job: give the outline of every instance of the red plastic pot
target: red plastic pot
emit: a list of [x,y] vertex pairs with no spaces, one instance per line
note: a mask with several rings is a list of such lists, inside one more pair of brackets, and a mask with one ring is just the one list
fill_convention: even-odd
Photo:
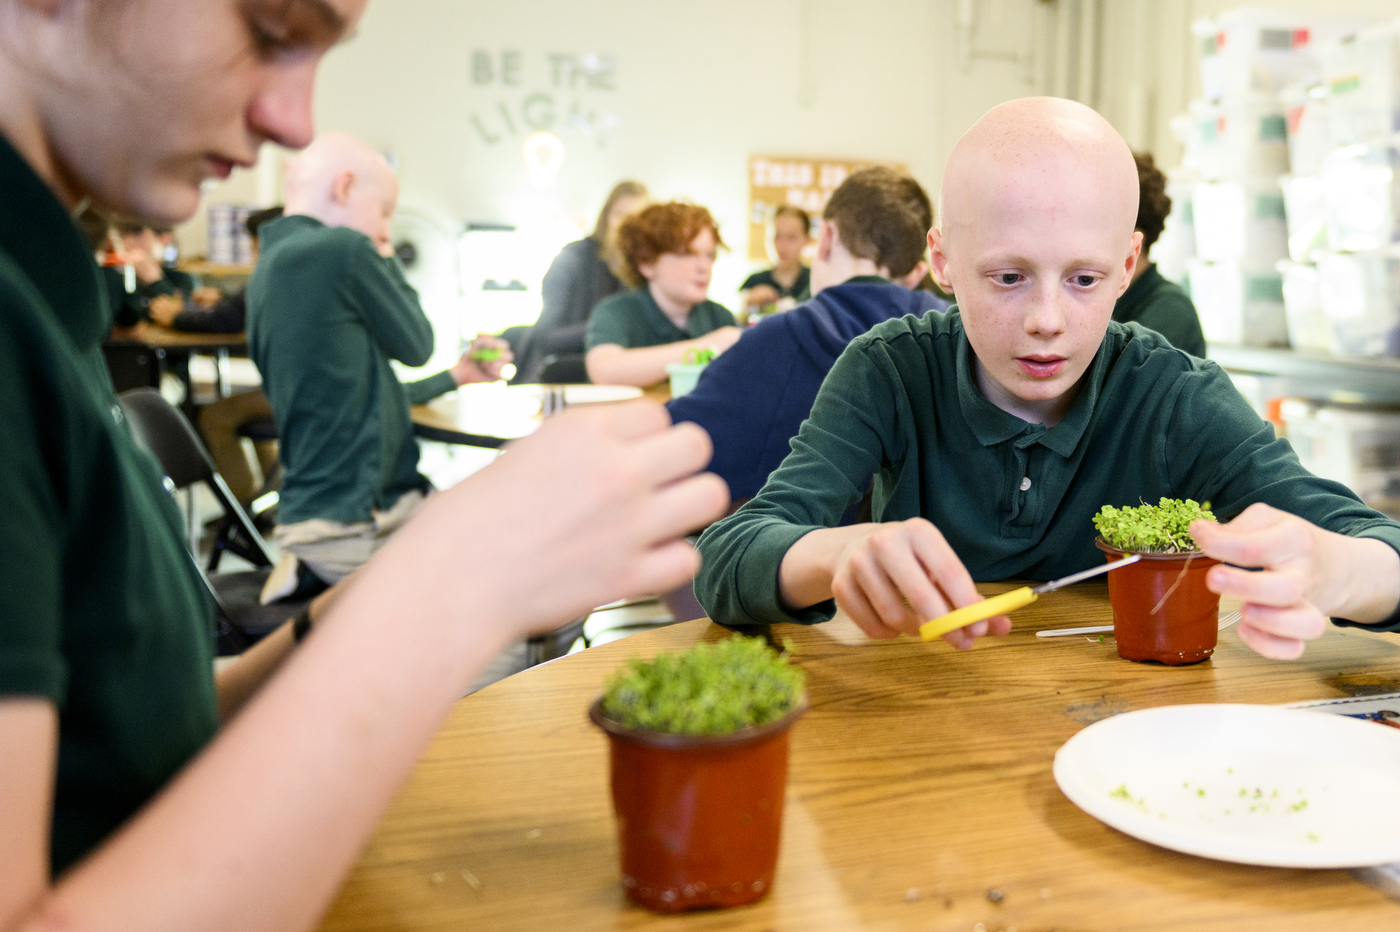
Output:
[[789,730],[808,707],[805,697],[797,708],[777,721],[724,736],[691,736],[632,730],[602,716],[600,698],[590,707],[589,718],[609,736],[612,794],[618,825],[623,886],[629,898],[645,907],[663,912],[734,906],[760,899],[771,889],[778,853],[786,782]]
[[[1185,665],[1199,662],[1211,656],[1217,643],[1219,595],[1206,588],[1206,571],[1220,561],[1195,553],[1186,554],[1141,553],[1141,561],[1106,574],[1114,620],[1114,634],[1119,655],[1134,662],[1153,661],[1168,665]],[[1095,543],[1111,562],[1130,555],[1098,538]]]

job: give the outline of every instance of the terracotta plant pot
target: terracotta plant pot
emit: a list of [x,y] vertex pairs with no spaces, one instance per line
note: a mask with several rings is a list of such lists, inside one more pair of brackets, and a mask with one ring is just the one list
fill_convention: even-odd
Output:
[[664,912],[734,906],[760,899],[770,890],[777,861],[787,774],[788,740],[791,727],[807,708],[805,696],[798,707],[778,721],[723,736],[689,736],[628,729],[601,715],[601,697],[590,708],[589,718],[609,736],[612,794],[618,825],[623,886],[629,898],[645,907]]
[[[1140,562],[1108,573],[1107,579],[1114,620],[1114,634],[1119,656],[1134,661],[1154,661],[1169,665],[1182,665],[1200,662],[1212,654],[1217,643],[1219,595],[1206,589],[1206,570],[1220,562],[1197,553],[1189,554],[1142,553]],[[1129,555],[1098,538],[1095,544],[1111,562]]]

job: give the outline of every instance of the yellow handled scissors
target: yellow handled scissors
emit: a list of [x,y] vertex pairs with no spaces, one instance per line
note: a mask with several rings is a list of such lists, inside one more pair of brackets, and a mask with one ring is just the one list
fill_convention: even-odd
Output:
[[922,639],[927,641],[936,639],[951,631],[994,616],[1004,614],[1025,606],[1035,601],[1043,594],[1136,562],[1141,556],[1135,555],[1109,563],[1034,587],[1025,586],[958,609],[923,624],[920,629]]

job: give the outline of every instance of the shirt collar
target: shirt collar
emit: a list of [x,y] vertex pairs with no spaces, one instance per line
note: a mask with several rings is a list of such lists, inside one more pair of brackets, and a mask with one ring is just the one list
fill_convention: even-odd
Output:
[[1103,383],[1107,376],[1111,355],[1110,341],[1106,335],[1084,379],[1078,396],[1064,418],[1052,428],[1046,429],[1043,424],[1032,424],[1001,409],[984,397],[976,383],[974,353],[962,326],[958,309],[955,305],[947,313],[958,316],[952,321],[956,336],[956,373],[961,413],[977,439],[985,447],[1013,441],[1021,450],[1038,442],[1066,459],[1072,455],[1089,424]]
[[10,257],[38,291],[76,347],[83,351],[96,347],[111,328],[111,315],[101,277],[90,248],[67,210],[1,133],[0,138],[0,252]]

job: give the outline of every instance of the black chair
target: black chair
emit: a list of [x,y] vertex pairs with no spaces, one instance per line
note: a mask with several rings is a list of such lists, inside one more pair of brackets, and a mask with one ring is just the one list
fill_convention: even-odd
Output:
[[[261,638],[300,611],[306,602],[282,602],[267,606],[259,604],[260,591],[275,562],[258,530],[231,493],[188,420],[154,389],[142,388],[121,393],[119,399],[135,439],[154,455],[175,490],[182,490],[200,482],[209,488],[224,510],[204,575],[217,604],[222,625],[220,631],[220,653],[235,653]],[[216,573],[224,552],[233,552],[259,568],[251,571]]]
[[578,354],[555,354],[546,357],[542,365],[537,381],[542,384],[587,384],[591,381],[587,372],[584,355]]
[[159,388],[162,370],[162,360],[160,351],[141,342],[133,341],[107,341],[102,344],[103,355],[115,389],[119,392],[142,387]]

